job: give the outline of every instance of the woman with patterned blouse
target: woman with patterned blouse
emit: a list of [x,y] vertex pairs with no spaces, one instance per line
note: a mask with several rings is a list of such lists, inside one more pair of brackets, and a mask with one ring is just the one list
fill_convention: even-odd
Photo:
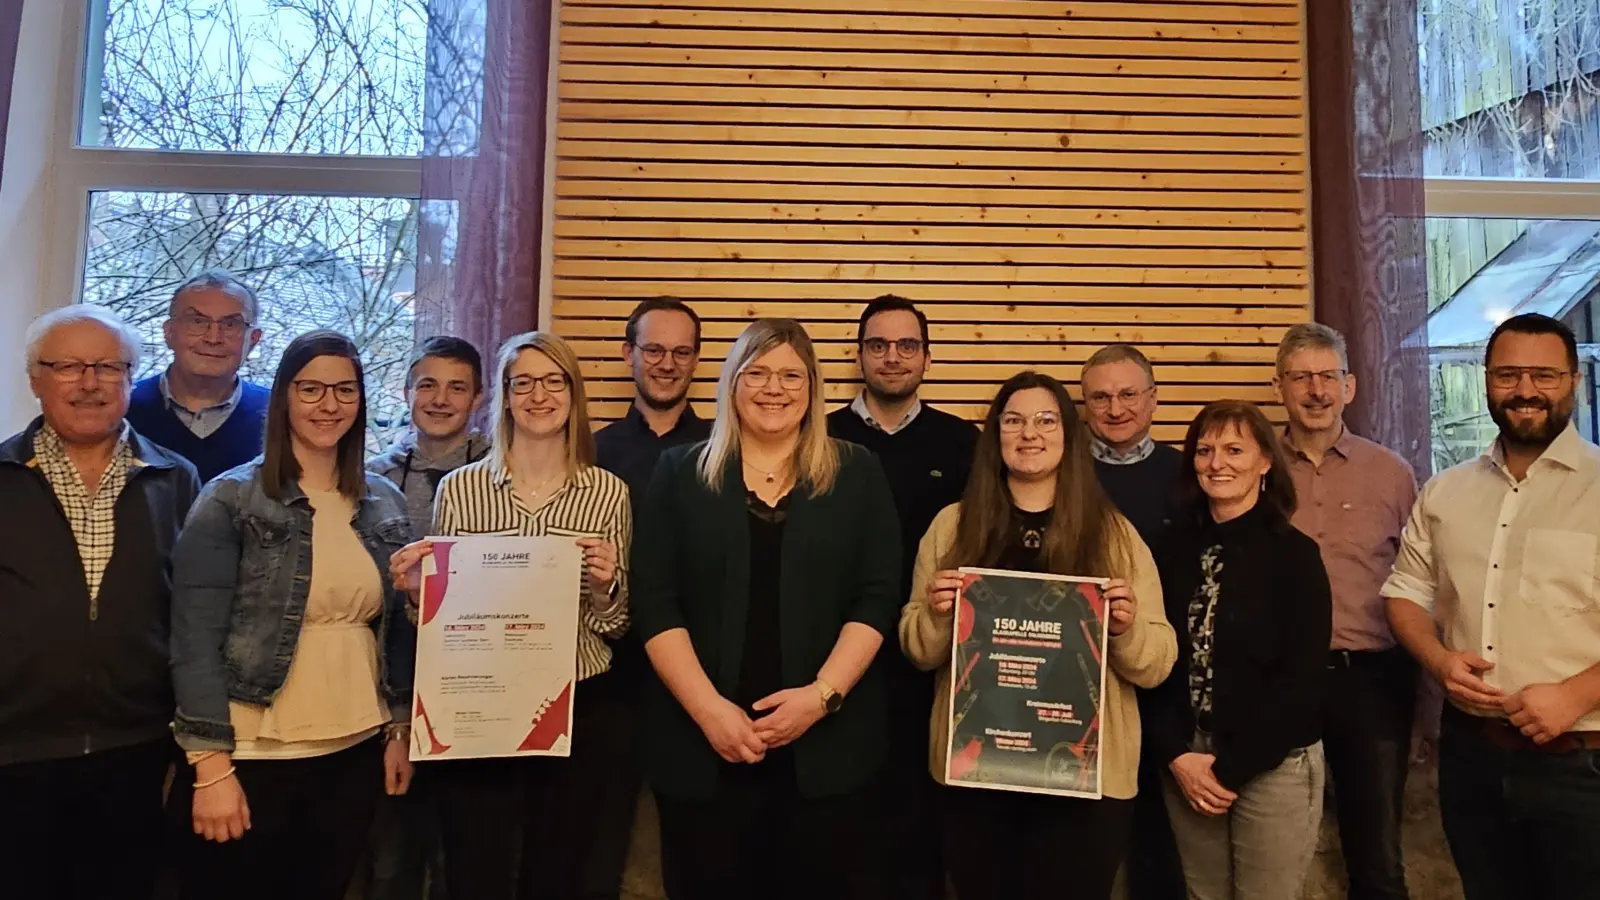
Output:
[[[596,818],[585,812],[589,799],[607,779],[619,777],[607,768],[606,742],[613,736],[596,715],[620,690],[610,671],[612,652],[605,638],[623,635],[629,625],[627,558],[633,529],[626,483],[595,465],[595,449],[577,357],[564,339],[540,330],[510,337],[499,351],[494,372],[490,452],[484,459],[459,467],[441,480],[434,503],[434,535],[564,536],[581,547],[586,574],[581,583],[571,753],[569,757],[499,758],[433,761],[419,767],[437,802],[448,894],[459,900],[576,897],[586,855],[595,838]],[[397,581],[414,592],[418,586],[418,563],[432,548],[425,539],[405,548],[390,561]]]
[[1331,630],[1331,592],[1316,541],[1289,525],[1296,499],[1284,456],[1267,418],[1252,403],[1222,400],[1204,408],[1188,429],[1180,478],[1180,515],[1157,555],[1168,617],[1179,631],[1179,658],[1166,682],[1144,699],[1148,751],[1167,769],[1166,798],[1191,900],[1297,897],[1313,852],[1321,816],[1324,773],[1320,726],[1324,674]]

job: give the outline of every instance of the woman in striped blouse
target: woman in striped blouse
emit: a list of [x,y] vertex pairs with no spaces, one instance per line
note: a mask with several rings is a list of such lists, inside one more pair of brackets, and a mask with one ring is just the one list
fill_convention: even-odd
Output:
[[[577,878],[591,835],[592,817],[583,814],[582,804],[611,773],[596,763],[595,744],[606,732],[587,721],[615,688],[608,673],[612,654],[605,638],[622,635],[628,625],[626,564],[632,527],[627,488],[619,478],[595,466],[595,449],[577,357],[558,335],[535,331],[513,337],[499,350],[493,400],[492,447],[487,458],[455,470],[441,481],[435,501],[433,533],[443,536],[465,535],[572,536],[583,550],[587,576],[581,588],[577,670],[580,681],[570,757],[434,761],[423,768],[438,798],[448,891],[454,897],[476,900],[575,896]],[[399,551],[391,563],[398,582],[416,590],[418,561],[432,549],[424,540]]]

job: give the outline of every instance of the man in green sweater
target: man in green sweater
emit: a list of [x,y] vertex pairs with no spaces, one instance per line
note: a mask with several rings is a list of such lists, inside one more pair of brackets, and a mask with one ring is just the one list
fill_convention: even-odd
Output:
[[[834,437],[860,444],[875,452],[887,474],[901,526],[903,544],[901,602],[907,599],[919,541],[941,508],[959,501],[971,469],[978,433],[974,424],[923,403],[918,392],[931,363],[927,318],[909,299],[885,294],[868,303],[859,320],[857,354],[865,387],[851,404],[828,414],[829,431]],[[885,789],[896,896],[902,900],[940,900],[944,895],[944,870],[937,842],[927,836],[937,833],[936,787],[927,770],[928,723],[933,701],[933,676],[912,668],[892,642],[886,642],[875,664],[883,668],[890,691],[890,754]]]

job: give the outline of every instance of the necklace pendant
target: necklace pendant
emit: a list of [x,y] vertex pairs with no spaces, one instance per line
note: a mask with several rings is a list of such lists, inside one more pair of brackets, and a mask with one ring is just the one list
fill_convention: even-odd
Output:
[[775,473],[767,473],[765,476],[765,481],[770,484],[775,482]]

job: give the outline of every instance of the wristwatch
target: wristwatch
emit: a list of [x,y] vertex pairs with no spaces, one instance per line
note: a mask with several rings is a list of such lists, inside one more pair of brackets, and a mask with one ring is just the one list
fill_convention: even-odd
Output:
[[831,714],[836,712],[841,708],[844,696],[836,691],[823,679],[817,677],[815,684],[819,691],[825,714]]

